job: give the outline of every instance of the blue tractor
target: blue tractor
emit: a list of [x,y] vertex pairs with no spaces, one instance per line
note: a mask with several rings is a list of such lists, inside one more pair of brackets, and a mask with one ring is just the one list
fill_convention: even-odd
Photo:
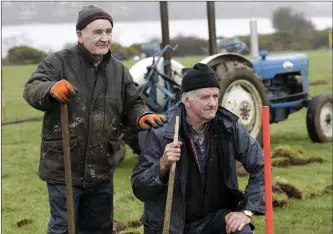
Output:
[[310,98],[309,91],[308,77],[309,63],[308,57],[304,54],[291,54],[272,56],[268,56],[268,51],[262,50],[260,55],[249,60],[241,55],[233,53],[212,55],[200,62],[206,63],[214,68],[220,80],[221,87],[220,96],[221,105],[230,110],[238,116],[240,121],[259,142],[262,142],[261,108],[264,104],[270,107],[270,123],[276,123],[287,119],[290,114],[294,113],[303,108],[307,108],[306,123],[309,136],[313,142],[332,142],[332,94],[320,94]]
[[217,41],[218,47],[220,51],[226,53],[226,52],[231,53],[236,53],[244,55],[248,55],[250,52],[250,51],[246,43],[242,42],[238,37],[230,37],[232,38],[228,38],[218,39]]
[[[333,105],[332,94],[319,94],[311,98],[309,94],[308,72],[309,68],[309,60],[305,54],[292,54],[273,56],[269,56],[267,51],[261,51],[259,56],[249,59],[237,53],[222,53],[209,56],[199,62],[207,64],[214,69],[217,74],[220,84],[220,105],[237,115],[241,124],[247,128],[249,132],[258,142],[262,144],[262,121],[261,110],[262,106],[270,106],[270,123],[277,123],[287,119],[289,115],[298,111],[303,108],[307,108],[306,123],[308,134],[311,140],[319,143],[332,142]],[[149,84],[142,96],[154,112],[162,112],[168,109],[171,105],[180,100],[179,89],[181,81],[181,73],[184,66],[171,58],[172,77],[168,77],[164,74],[163,59],[160,54],[159,59],[150,57],[139,61],[129,70],[139,90]],[[140,133],[129,131],[124,133],[124,140],[132,149],[134,153],[140,153],[140,142],[144,141],[144,134],[140,137]]]

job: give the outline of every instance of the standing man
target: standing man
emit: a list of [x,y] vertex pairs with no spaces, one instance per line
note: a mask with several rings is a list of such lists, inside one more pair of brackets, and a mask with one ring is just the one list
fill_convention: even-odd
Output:
[[151,113],[139,95],[129,71],[117,60],[112,55],[110,50],[112,40],[113,20],[111,16],[103,10],[91,5],[82,8],[78,15],[76,29],[78,43],[75,47],[57,52],[44,59],[33,73],[25,85],[23,95],[26,101],[33,107],[44,112],[44,118],[41,139],[41,148],[39,172],[39,177],[47,183],[51,216],[48,226],[48,234],[54,234],[67,233],[66,191],[61,126],[60,103],[68,103],[71,160],[74,206],[76,221],[76,228],[79,234],[112,234],[113,194],[113,171],[116,165],[115,152],[120,149],[119,140],[121,123],[143,129],[162,126],[167,120],[164,116]]
[[[223,234],[227,233],[250,234],[252,229],[251,218],[253,214],[263,215],[265,211],[264,194],[263,151],[256,141],[238,121],[238,117],[222,107],[218,106],[220,87],[215,72],[207,65],[198,63],[191,69],[186,70],[182,82],[182,102],[167,112],[169,122],[161,128],[150,130],[147,135],[146,141],[137,166],[134,170],[132,177],[132,186],[135,196],[144,202],[144,213],[141,219],[144,224],[145,234],[162,234],[170,168],[173,162],[177,162],[170,225],[170,233],[199,234]],[[240,161],[250,175],[247,187],[244,194],[238,190],[235,160]],[[175,116],[179,116],[179,143],[173,143]]]

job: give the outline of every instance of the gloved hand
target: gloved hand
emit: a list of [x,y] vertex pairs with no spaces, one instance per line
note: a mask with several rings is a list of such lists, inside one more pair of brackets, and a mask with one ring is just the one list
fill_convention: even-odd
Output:
[[77,89],[73,86],[66,80],[61,80],[52,86],[52,87],[50,91],[50,95],[54,98],[60,102],[64,103],[69,101],[70,98],[76,95],[77,91]]
[[146,130],[151,128],[151,127],[155,128],[162,127],[166,122],[167,124],[167,116],[159,114],[148,114],[141,116],[139,120],[139,127],[142,129]]

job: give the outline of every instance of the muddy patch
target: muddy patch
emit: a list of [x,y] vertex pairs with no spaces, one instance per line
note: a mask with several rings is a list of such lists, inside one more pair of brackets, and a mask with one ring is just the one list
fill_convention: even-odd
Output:
[[17,222],[17,226],[20,228],[21,227],[32,223],[32,220],[28,219],[23,219]]
[[297,165],[305,165],[311,163],[321,163],[325,161],[323,159],[318,157],[308,158],[304,156],[304,151],[300,149],[293,149],[288,146],[282,146],[278,148],[277,148],[272,155],[271,165],[275,167],[287,167]]
[[126,229],[133,228],[137,228],[143,225],[141,221],[137,220],[129,221],[125,224],[115,220],[113,222],[113,234],[119,234],[117,233],[126,234],[134,234],[138,233],[140,234],[140,232],[134,231],[126,231]]
[[294,186],[285,182],[278,182],[272,186],[272,191],[275,193],[285,193],[288,198],[301,199],[302,199],[303,195],[303,193],[298,189]]
[[280,181],[272,185],[272,193],[273,191],[272,199],[273,207],[286,207],[290,204],[288,204],[289,199],[302,199],[303,197],[303,193],[299,189],[294,186],[290,184],[285,181]]
[[310,86],[314,86],[325,85],[329,83],[325,80],[317,80],[319,81],[314,81],[309,83]]

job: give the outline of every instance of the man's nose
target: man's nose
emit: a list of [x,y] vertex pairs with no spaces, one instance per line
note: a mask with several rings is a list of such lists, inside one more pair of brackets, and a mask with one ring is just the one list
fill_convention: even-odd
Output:
[[212,96],[209,100],[209,105],[212,106],[216,106],[218,102],[218,99],[217,99],[213,97]]
[[103,33],[100,40],[104,42],[107,42],[108,41],[108,37],[107,37],[106,33]]

